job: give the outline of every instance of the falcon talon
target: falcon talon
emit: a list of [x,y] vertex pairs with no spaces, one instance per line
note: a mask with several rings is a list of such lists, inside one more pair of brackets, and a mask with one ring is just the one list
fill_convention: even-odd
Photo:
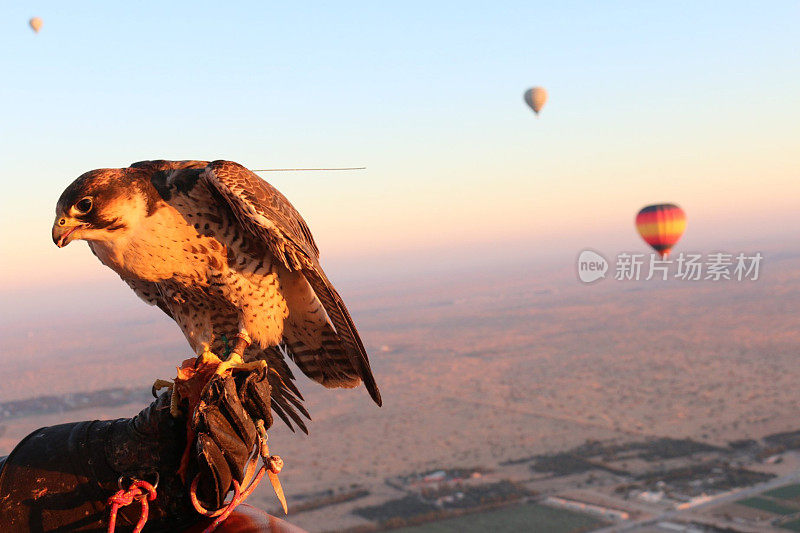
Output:
[[179,405],[179,398],[177,393],[176,393],[174,381],[165,380],[161,379],[157,379],[153,384],[151,391],[154,397],[157,397],[156,391],[166,388],[170,390],[170,415],[174,418],[180,418],[182,415]]
[[171,390],[174,386],[174,382],[169,380],[160,379],[156,379],[153,384],[151,388],[151,393],[156,399],[158,396],[157,392],[162,389],[166,388]]
[[260,370],[267,367],[266,361],[260,360],[249,362],[244,362],[243,358],[238,354],[234,353],[228,360],[220,363],[215,372],[218,375],[222,375],[230,370],[231,372],[238,371],[245,371]]
[[195,368],[204,365],[217,364],[222,363],[222,359],[212,352],[207,348],[197,357],[195,363]]

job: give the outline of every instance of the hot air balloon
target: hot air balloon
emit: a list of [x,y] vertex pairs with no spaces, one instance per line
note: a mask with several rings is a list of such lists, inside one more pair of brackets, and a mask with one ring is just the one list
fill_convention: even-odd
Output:
[[32,28],[34,32],[38,33],[43,24],[43,22],[41,18],[38,17],[34,17],[29,20],[29,24],[31,28]]
[[534,87],[524,92],[524,100],[529,107],[538,115],[547,100],[547,91],[541,87]]
[[667,203],[650,205],[641,209],[637,215],[636,220],[637,229],[644,240],[664,258],[668,257],[672,248],[680,239],[686,227],[686,216],[684,211],[676,205]]

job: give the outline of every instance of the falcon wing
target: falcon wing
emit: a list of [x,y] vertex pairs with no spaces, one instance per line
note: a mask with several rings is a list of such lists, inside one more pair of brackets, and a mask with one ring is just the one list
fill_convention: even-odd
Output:
[[207,166],[203,176],[212,189],[218,191],[233,211],[237,219],[248,231],[262,240],[279,260],[290,270],[302,270],[310,260],[317,260],[319,251],[305,222],[288,200],[276,189],[241,165],[227,161],[214,161]]
[[[381,397],[370,368],[367,354],[352,319],[341,298],[318,263],[319,251],[308,227],[300,215],[286,198],[273,187],[241,165],[227,161],[214,161],[207,166],[202,176],[212,189],[217,191],[231,209],[239,223],[249,232],[261,240],[287,269],[301,272],[323,306],[332,324],[341,347],[341,355],[331,350],[324,351],[338,356],[324,362],[336,377],[356,371],[355,379],[362,379],[373,400],[381,406]],[[311,378],[325,383],[325,377],[306,370],[305,363],[296,353],[290,352],[298,366]]]

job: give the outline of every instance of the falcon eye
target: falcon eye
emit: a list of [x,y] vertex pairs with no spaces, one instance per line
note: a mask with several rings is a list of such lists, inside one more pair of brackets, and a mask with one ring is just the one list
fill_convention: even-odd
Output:
[[93,204],[92,203],[92,199],[88,197],[82,199],[75,204],[75,208],[80,214],[84,214],[88,213],[91,209]]

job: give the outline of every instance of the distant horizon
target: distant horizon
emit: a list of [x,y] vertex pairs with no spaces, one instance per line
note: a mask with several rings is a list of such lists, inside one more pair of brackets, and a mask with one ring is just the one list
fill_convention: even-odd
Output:
[[[386,287],[397,281],[401,285],[416,280],[429,285],[441,280],[451,283],[460,277],[511,275],[530,278],[557,288],[560,283],[579,284],[576,274],[576,263],[579,253],[585,249],[596,250],[612,262],[619,253],[642,254],[647,261],[654,252],[635,235],[627,246],[608,241],[590,241],[590,245],[581,245],[581,238],[562,244],[558,251],[528,247],[511,248],[507,243],[481,243],[452,247],[444,250],[420,249],[414,252],[404,251],[355,257],[334,257],[326,260],[323,249],[322,266],[346,298],[351,293],[368,294],[372,287]],[[148,306],[136,297],[121,279],[92,255],[85,243],[73,242],[70,247],[81,248],[74,256],[69,272],[60,276],[33,278],[28,284],[0,285],[0,317],[15,319],[27,309],[29,313],[42,314],[58,313],[67,305],[70,309],[69,318],[77,320],[97,304],[111,312],[116,307],[109,294],[118,299],[123,308],[141,305],[143,310]],[[673,262],[682,253],[699,253],[706,255],[713,253],[747,254],[762,253],[765,257],[761,266],[761,277],[769,279],[772,262],[800,257],[800,245],[776,239],[770,241],[743,239],[713,246],[696,244],[691,247],[679,242],[672,255]],[[150,312],[160,316],[161,311],[153,307]],[[730,285],[731,290],[738,290],[735,283]],[[613,270],[606,277],[614,278]]]
[[[411,272],[422,274],[429,270],[434,273],[446,269],[504,266],[520,260],[542,269],[572,261],[582,249],[592,249],[611,254],[622,252],[647,253],[653,252],[636,233],[632,216],[622,216],[612,221],[604,220],[605,225],[590,226],[583,232],[555,233],[546,236],[498,234],[496,238],[478,233],[471,240],[464,239],[454,242],[441,242],[436,237],[400,247],[378,246],[358,240],[358,235],[350,235],[350,243],[329,243],[318,237],[322,266],[336,277],[351,279],[380,276],[382,271],[390,274]],[[705,221],[689,212],[689,224],[686,232],[675,248],[675,252],[722,252],[733,253],[762,251],[796,253],[799,249],[792,226],[774,225],[771,216],[746,219],[738,213],[730,220],[711,217]],[[55,287],[117,278],[91,252],[84,241],[76,241],[60,250],[50,241],[48,233],[45,243],[24,258],[25,262],[7,262],[4,266],[7,275],[0,281],[0,292],[17,292],[40,287]],[[32,259],[41,265],[38,269],[28,266]],[[312,234],[318,235],[312,225]]]

